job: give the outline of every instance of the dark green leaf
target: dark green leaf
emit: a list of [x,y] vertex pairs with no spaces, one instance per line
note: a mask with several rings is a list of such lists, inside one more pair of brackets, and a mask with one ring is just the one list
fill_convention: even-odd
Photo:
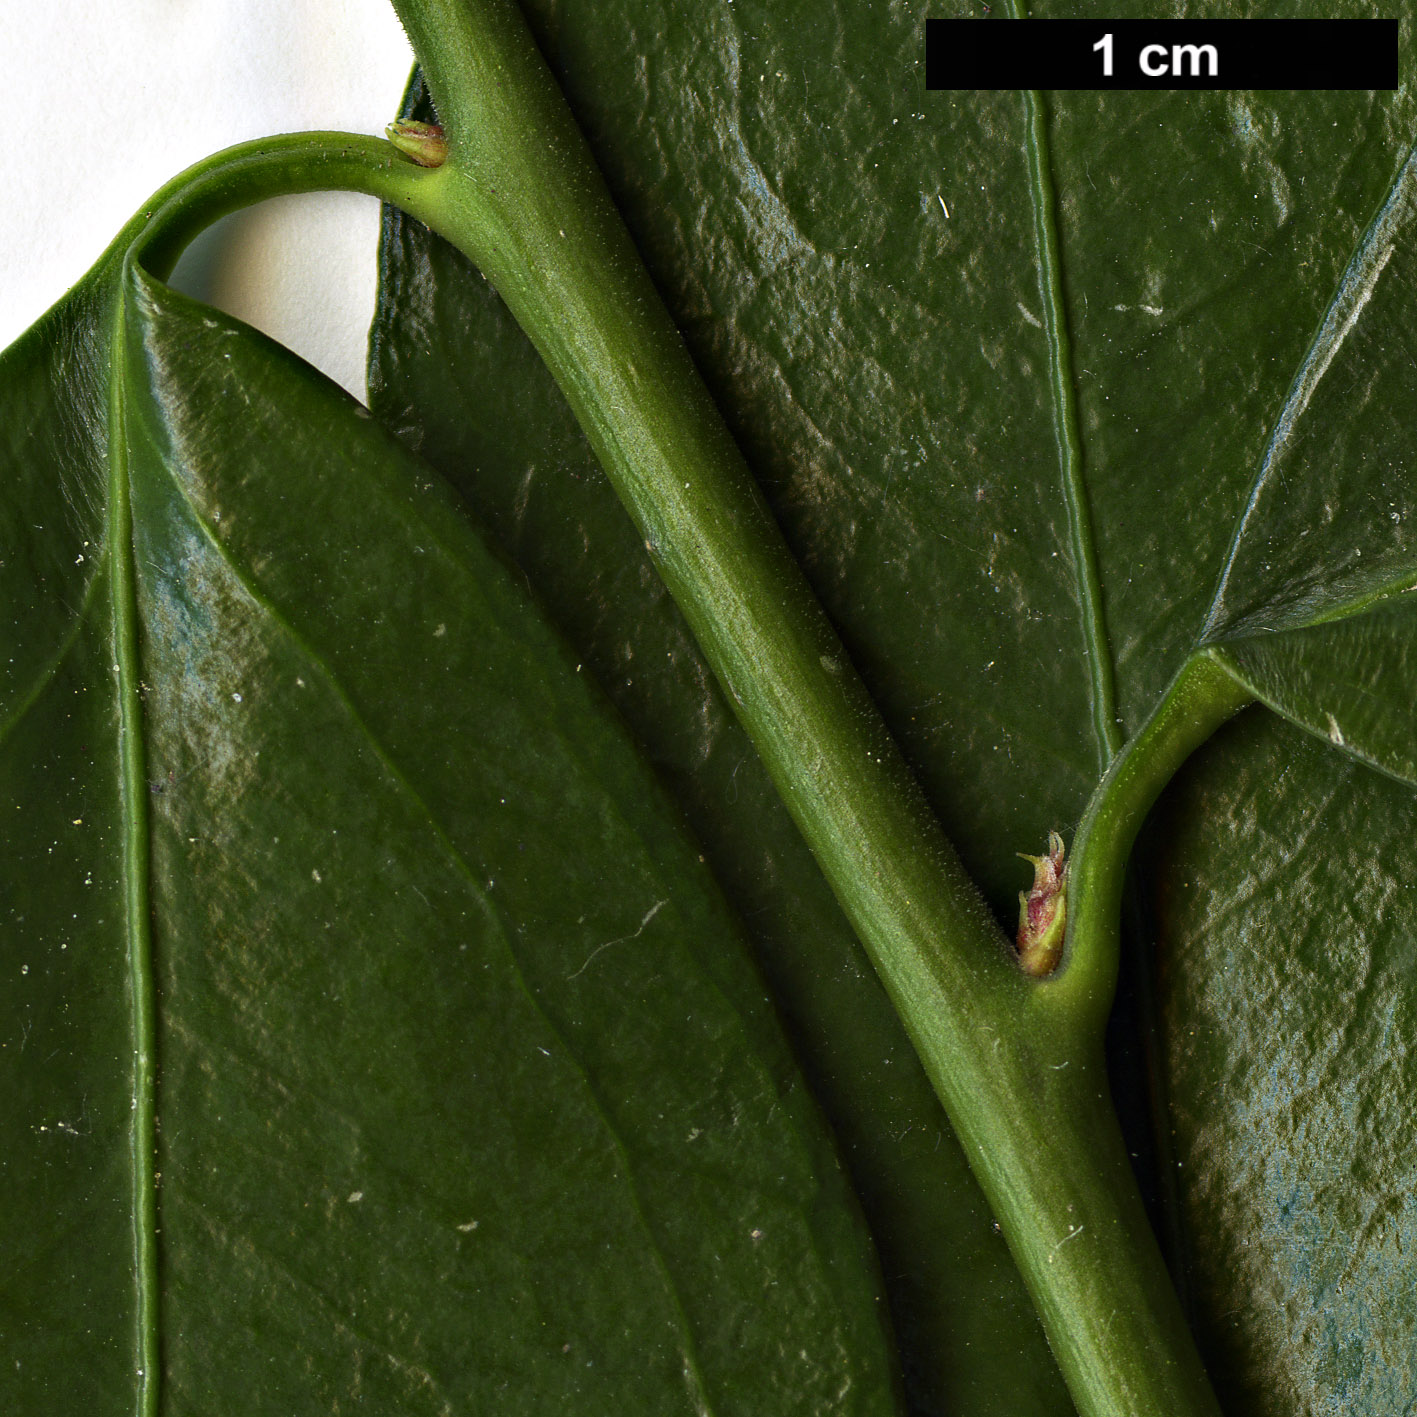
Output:
[[1213,1371],[1236,1412],[1278,1417],[1321,1410],[1388,1415],[1409,1408],[1417,1379],[1417,1289],[1414,1285],[1414,1046],[1417,1042],[1417,930],[1412,855],[1417,809],[1410,786],[1382,777],[1257,710],[1243,715],[1185,775],[1165,805],[1156,835],[1164,865],[1159,877],[1166,1071],[1185,1212],[1193,1219],[1189,1252],[1199,1331]]
[[0,737],[5,989],[0,1004],[0,1129],[0,1190],[5,1198],[0,1229],[0,1323],[8,1357],[0,1366],[0,1392],[15,1412],[42,1412],[60,1400],[84,1411],[131,1410],[134,1358],[132,1167],[130,1160],[132,1035],[121,876],[114,868],[120,807],[116,763],[109,587],[103,572],[109,328],[113,316],[115,264],[102,265],[0,358],[0,459],[6,490],[0,510],[0,596],[7,613],[6,652],[0,665]]
[[[379,1412],[893,1412],[896,1383],[869,1239],[727,905],[612,712],[439,479],[319,375],[257,335],[112,262],[3,359],[8,604],[17,606],[0,749],[7,914],[0,1304],[0,1406],[11,1412],[133,1412],[144,1327],[156,1322],[166,1411],[301,1413],[361,1404]],[[143,1214],[142,1097],[156,1082],[157,1233]],[[146,782],[124,779],[120,733],[137,734]],[[105,531],[127,492],[132,540]],[[155,1049],[142,1041],[143,1008],[154,1013]]]
[[[533,21],[651,269],[823,600],[970,867],[1002,915],[1028,876],[1012,855],[1076,824],[1104,753],[1099,719],[1135,731],[1197,640],[1257,477],[1263,490],[1210,631],[1228,634],[1310,578],[1338,605],[1405,583],[1406,474],[1412,443],[1409,241],[1399,244],[1355,323],[1370,222],[1406,208],[1402,182],[1417,120],[1411,93],[925,94],[920,15],[838,6],[713,2],[678,20],[639,0],[530,5]],[[809,951],[832,976],[859,972],[825,905],[809,873],[784,875],[792,849],[731,726],[564,412],[487,286],[446,251],[396,219],[388,229],[370,383],[377,412],[444,469],[484,512],[634,726],[745,912],[824,1107],[843,1136],[891,1285],[912,1401],[920,1411],[1055,1410],[1066,1402],[1039,1362],[1032,1327],[997,1323],[982,1342],[951,1300],[966,1248],[1000,1295],[1018,1294],[981,1226],[946,1238],[919,1219],[942,1194],[973,1207],[947,1142],[933,1176],[903,1166],[891,1130],[935,1128],[923,1095],[906,1089],[876,1111],[842,1082],[890,1056],[898,1078],[910,1067],[863,982],[829,998],[796,960]],[[1310,1261],[1337,1235],[1348,1263],[1369,1243],[1345,1228],[1360,1206],[1356,1177],[1275,1220],[1260,1271],[1229,1263],[1267,1192],[1246,1168],[1240,1123],[1211,1133],[1190,1124],[1212,1104],[1185,1040],[1204,1026],[1208,1058],[1251,1050],[1273,1067],[1300,1066],[1262,1001],[1222,983],[1234,961],[1286,947],[1228,927],[1246,896],[1253,836],[1228,819],[1160,837],[1181,872],[1223,918],[1212,931],[1160,893],[1157,921],[1137,925],[1125,971],[1129,1000],[1150,1008],[1146,945],[1153,930],[1194,972],[1160,999],[1167,1059],[1123,1048],[1116,1086],[1125,1105],[1152,1108],[1160,1205],[1176,1190],[1166,1156],[1174,1114],[1186,1177],[1166,1220],[1178,1267],[1194,1260],[1202,1338],[1236,1409],[1299,1413],[1325,1400],[1352,1350]],[[1223,652],[1282,710],[1328,736],[1332,711],[1347,745],[1400,772],[1411,709],[1394,601],[1345,626],[1225,638]],[[1383,849],[1405,822],[1399,791],[1313,752],[1286,763],[1286,802],[1320,804],[1338,772],[1374,813],[1373,834],[1333,852],[1303,906],[1316,939],[1330,917],[1399,963],[1417,924],[1405,914],[1402,856]],[[1346,1093],[1326,1118],[1325,1155],[1358,1147],[1387,1058],[1417,1056],[1411,1017],[1378,1029],[1382,1000],[1362,997],[1347,1036],[1374,1040],[1352,1065],[1373,1086]],[[1410,1349],[1404,1304],[1372,1298],[1361,1319],[1374,1356]],[[1232,741],[1229,773],[1258,793],[1270,747],[1264,735]],[[1282,517],[1332,501],[1341,485],[1344,510],[1309,550]],[[1361,858],[1385,920],[1351,919],[1341,882]],[[1053,396],[1053,360],[1077,410],[1072,486],[1093,533],[1077,535],[1068,510],[1070,410]],[[1349,1411],[1393,1411],[1375,1356]],[[1383,1152],[1363,1185],[1402,1195],[1406,1173]],[[1038,209],[1057,215],[1059,264],[1045,262],[1034,224]],[[1272,1147],[1275,1168],[1311,1165],[1315,1150],[1283,1136]],[[1102,608],[1088,652],[1083,591],[1094,558]],[[1361,1272],[1407,1295],[1413,1271],[1395,1263]],[[1390,1246],[1412,1248],[1411,1222],[1391,1208]],[[1359,547],[1383,567],[1360,584],[1347,574]],[[1335,977],[1320,973],[1299,1007],[1319,1011]],[[1256,1292],[1283,1293],[1283,1323],[1261,1313]],[[1201,1011],[1212,988],[1227,988],[1227,1012]],[[1035,13],[1091,15],[1092,6],[1050,4]],[[1259,1340],[1282,1326],[1293,1346],[1283,1352]]]
[[1417,585],[1417,546],[1413,537],[1413,410],[1417,405],[1413,328],[1417,305],[1417,157],[1414,152],[1346,272],[1279,416],[1221,577],[1204,635],[1264,701],[1306,728],[1408,782],[1417,782],[1417,663],[1412,655],[1417,621],[1405,596]]

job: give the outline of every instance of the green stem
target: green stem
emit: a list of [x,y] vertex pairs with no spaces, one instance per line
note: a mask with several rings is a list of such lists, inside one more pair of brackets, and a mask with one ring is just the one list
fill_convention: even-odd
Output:
[[620,222],[575,126],[516,9],[498,0],[467,6],[452,0],[401,0],[397,7],[421,60],[451,146],[430,224],[479,264],[533,340],[568,398],[645,540],[647,547],[779,787],[892,988],[962,1060],[993,1044],[1000,1010],[1022,1011],[1028,989],[1004,940],[942,833],[784,541]]
[[1217,1411],[1140,1203],[1108,1098],[1100,1048],[1102,1009],[1086,986],[1101,978],[1088,952],[1053,983],[1028,982],[941,831],[785,544],[615,212],[593,160],[517,9],[507,0],[394,0],[421,62],[451,148],[422,218],[475,262],[496,287],[552,371],[885,983],[963,1142],[1037,1302],[1059,1362],[1082,1412],[1100,1417],[1197,1417]]

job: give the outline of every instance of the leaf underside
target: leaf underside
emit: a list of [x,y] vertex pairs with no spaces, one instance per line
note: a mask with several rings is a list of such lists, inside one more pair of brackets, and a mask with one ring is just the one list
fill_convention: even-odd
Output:
[[[1411,1390],[1412,1182],[1400,1144],[1368,1145],[1376,1127],[1407,1137],[1417,1031],[1404,968],[1417,933],[1408,860],[1412,728],[1410,469],[1417,436],[1410,155],[1417,122],[1411,93],[1063,93],[1036,95],[1048,148],[1039,164],[1024,94],[924,92],[922,16],[723,0],[680,20],[638,0],[531,4],[534,25],[658,284],[810,576],[953,838],[1003,918],[1024,878],[1015,856],[1076,825],[1104,754],[1091,694],[1110,675],[1123,734],[1135,731],[1188,653],[1208,643],[1262,699],[1324,742],[1254,711],[1220,736],[1167,796],[1139,860],[1115,1038],[1115,1087],[1142,1174],[1226,1409],[1297,1415],[1341,1392],[1346,1412],[1383,1414]],[[839,1135],[883,1260],[912,1408],[924,1414],[1070,1410],[1028,1318],[1012,1269],[900,1038],[560,400],[485,281],[413,224],[388,215],[371,359],[371,406],[476,504],[632,726],[746,919],[800,1056]],[[1076,407],[1080,477],[1092,534],[1081,541],[1066,509],[1067,417],[1049,377],[1059,359]],[[1101,587],[1101,661],[1089,661],[1082,588],[1090,559]],[[1051,268],[1035,235],[1040,206],[1056,215],[1060,258]],[[1087,6],[1038,4],[1030,14],[1086,15]]]
[[[897,1385],[870,1240],[731,912],[666,798],[594,685],[439,478],[295,356],[112,260],[3,359],[8,604],[17,605],[0,740],[7,929],[0,1221],[0,1406],[11,1412],[131,1413],[142,1382],[136,1337],[155,1298],[164,1413],[296,1413],[364,1405],[381,1412],[894,1412]],[[155,1256],[143,1254],[133,1124],[147,1077],[156,1085],[158,1198]],[[145,780],[129,791],[120,772],[119,703],[134,698]],[[134,840],[150,853],[147,912],[129,926]],[[131,543],[119,547],[104,531],[116,488],[131,499]],[[134,1010],[153,1004],[157,1045],[135,1061]],[[138,616],[131,664],[114,609],[128,595]]]
[[[11,986],[0,1006],[0,1323],[5,1410],[133,1411],[143,1304],[158,1314],[165,1412],[271,1411],[884,1412],[898,1405],[884,1291],[913,1412],[1070,1411],[1017,1278],[902,1032],[554,391],[484,281],[408,222],[388,220],[371,361],[371,404],[471,502],[503,548],[493,552],[444,483],[290,355],[109,259],[0,361],[0,601],[14,617],[0,682],[0,852]],[[1075,824],[1106,754],[1098,705],[1134,731],[1187,653],[1205,643],[1291,725],[1252,711],[1225,730],[1166,794],[1140,861],[1116,1047],[1118,1097],[1224,1404],[1263,1414],[1399,1411],[1413,1393],[1413,979],[1411,549],[1414,270],[1411,94],[925,94],[921,16],[713,0],[686,18],[637,1],[547,3],[531,18],[674,313],[811,577],[966,860],[1002,915],[1022,881],[1014,855]],[[157,1154],[134,1155],[134,1098],[156,1087]],[[154,1260],[133,1198],[150,1166],[161,1178]],[[135,1011],[154,1007],[155,1047],[135,1061]],[[141,781],[122,773],[121,724],[134,724]],[[131,499],[132,534],[109,535],[118,488]],[[1058,262],[1038,245],[1040,211],[1057,219]]]

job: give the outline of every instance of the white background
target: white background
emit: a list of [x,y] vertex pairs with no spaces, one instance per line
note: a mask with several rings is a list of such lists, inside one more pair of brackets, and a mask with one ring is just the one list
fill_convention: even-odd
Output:
[[[413,58],[388,0],[0,0],[0,102],[5,116],[0,144],[0,347],[7,345],[76,282],[147,196],[189,164],[231,143],[287,131],[326,127],[376,133],[395,115]],[[197,243],[180,265],[175,284],[275,335],[362,398],[364,349],[374,290],[378,203],[351,193],[276,200],[227,218]]]

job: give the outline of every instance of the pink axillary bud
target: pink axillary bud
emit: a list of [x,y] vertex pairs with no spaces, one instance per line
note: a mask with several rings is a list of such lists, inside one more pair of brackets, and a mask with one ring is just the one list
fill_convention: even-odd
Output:
[[445,162],[448,155],[448,146],[441,126],[409,119],[398,119],[386,128],[387,139],[402,153],[421,166],[429,168],[439,167]]
[[1034,866],[1034,881],[1030,889],[1019,894],[1020,910],[1017,942],[1019,962],[1025,973],[1037,978],[1051,974],[1057,966],[1063,949],[1066,924],[1066,873],[1064,844],[1057,832],[1049,832],[1048,855],[1040,857],[1018,854]]

